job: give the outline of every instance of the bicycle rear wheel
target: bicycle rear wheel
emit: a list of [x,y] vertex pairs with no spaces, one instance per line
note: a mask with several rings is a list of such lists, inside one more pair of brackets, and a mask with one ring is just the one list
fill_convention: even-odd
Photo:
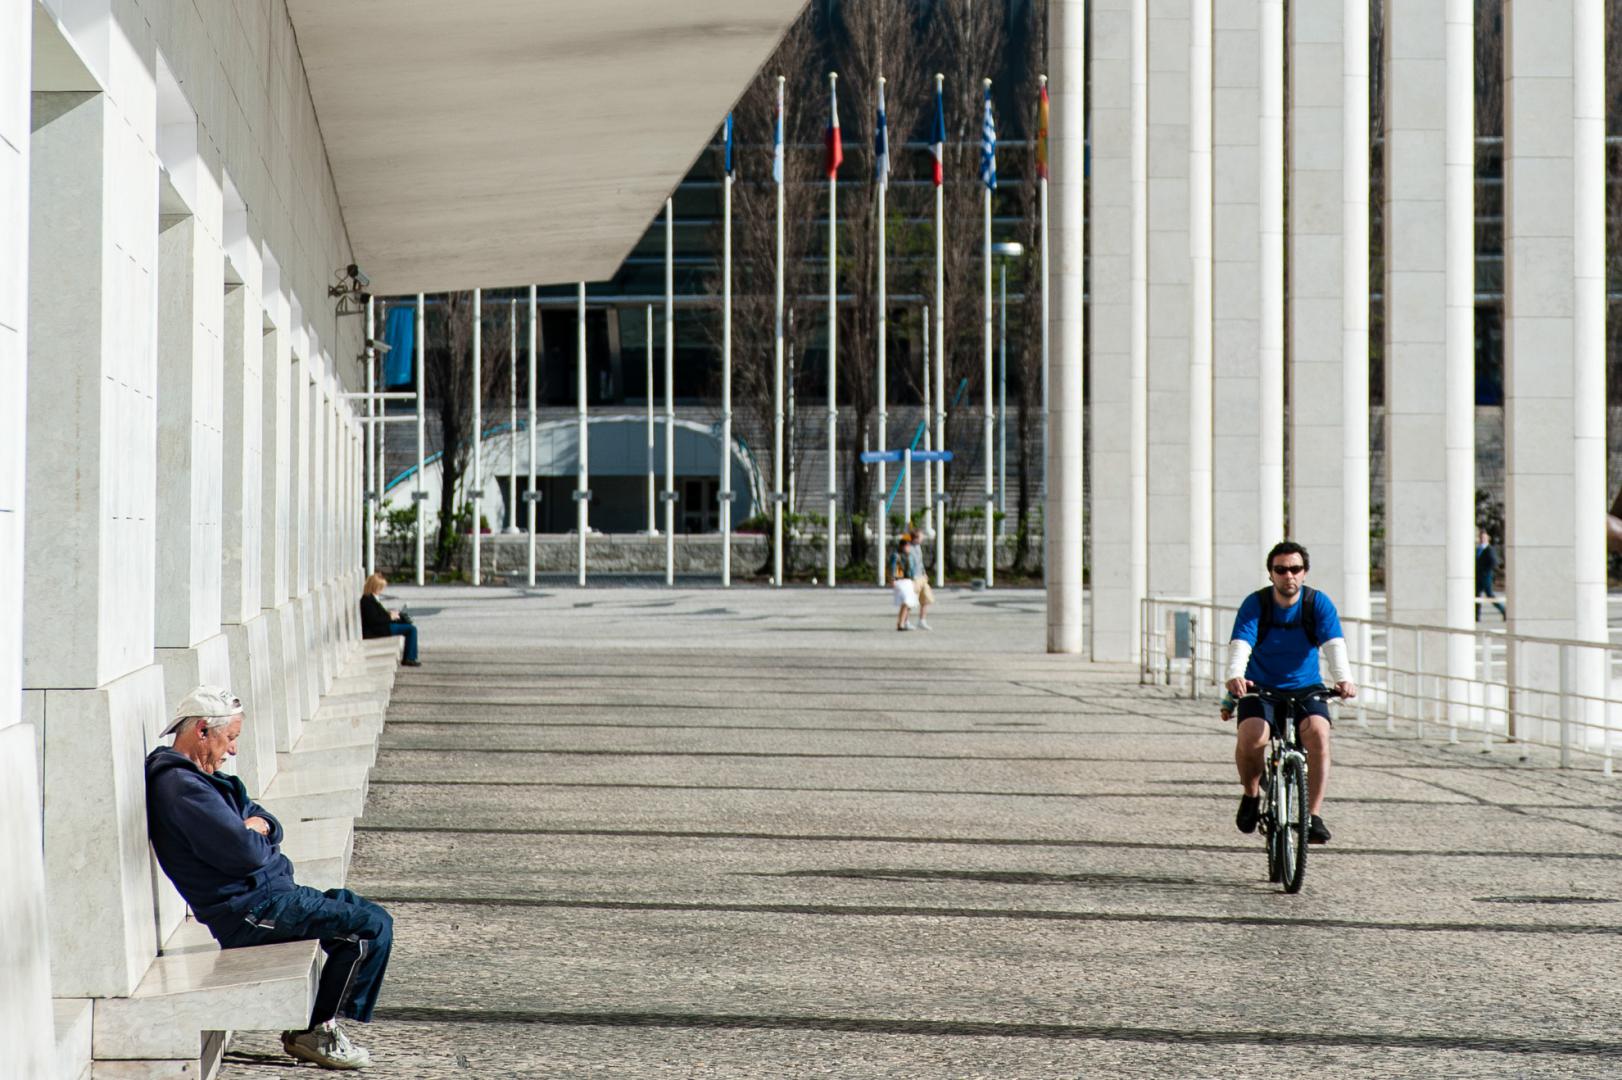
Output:
[[1285,892],[1292,894],[1299,892],[1304,882],[1310,815],[1308,805],[1306,768],[1300,760],[1288,759],[1284,763],[1282,771],[1283,777],[1279,802],[1282,811],[1277,829],[1279,857],[1279,875],[1277,879],[1284,887]]

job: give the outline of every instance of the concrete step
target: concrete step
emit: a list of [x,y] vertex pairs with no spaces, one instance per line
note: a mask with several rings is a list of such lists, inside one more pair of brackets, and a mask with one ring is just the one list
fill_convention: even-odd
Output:
[[319,718],[306,724],[293,750],[277,754],[278,775],[290,771],[300,772],[322,767],[367,770],[375,763],[377,744],[384,724],[381,710],[370,714],[326,719]]
[[319,942],[302,941],[227,950],[197,939],[208,932],[188,919],[152,964],[131,997],[94,1000],[92,1048],[96,1061],[141,1062],[147,1071],[133,1072],[123,1065],[98,1068],[98,1075],[182,1075],[201,1076],[211,1052],[216,1062],[224,1041],[222,1033],[249,1023],[257,1030],[283,1030],[307,1025],[319,970]]
[[367,784],[367,770],[363,768],[336,766],[321,766],[313,768],[302,767],[279,772],[258,801],[269,809],[286,825],[302,819],[323,818],[354,818],[362,815]]
[[57,1080],[83,1080],[91,1074],[93,1002],[89,999],[59,998],[53,1000],[53,1016],[56,1048]]
[[293,864],[297,883],[323,891],[342,887],[345,883],[353,847],[354,828],[352,818],[324,818],[289,823],[284,826],[285,835],[280,849]]

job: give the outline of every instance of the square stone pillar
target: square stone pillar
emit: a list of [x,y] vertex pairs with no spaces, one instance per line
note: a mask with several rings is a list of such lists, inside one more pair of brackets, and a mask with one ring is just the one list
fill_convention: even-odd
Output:
[[[1474,276],[1469,219],[1474,172],[1469,99],[1462,115],[1450,109],[1450,96],[1458,92],[1473,95],[1473,80],[1450,78],[1447,42],[1446,0],[1389,0],[1386,11],[1385,394],[1385,567],[1388,608],[1392,621],[1469,628],[1473,622],[1462,575],[1474,565],[1465,561],[1473,550],[1473,334],[1449,335],[1449,306],[1455,293],[1467,295],[1473,308]],[[1398,667],[1468,675],[1471,658],[1466,638],[1398,633],[1390,645]],[[1458,137],[1471,139],[1466,164],[1472,182],[1449,188],[1449,124],[1463,125]],[[1405,692],[1439,696],[1441,685],[1408,685]],[[1448,224],[1451,213],[1464,212],[1463,236]],[[1463,258],[1448,254],[1462,241]],[[1461,62],[1473,64],[1473,52],[1467,51]]]
[[27,499],[30,535],[26,558],[24,662],[25,708],[40,729],[43,757],[45,872],[51,922],[51,987],[57,996],[128,995],[147,968],[156,944],[152,873],[145,832],[142,762],[165,712],[161,672],[153,663],[158,370],[154,353],[159,202],[150,64],[121,36],[114,68],[122,95],[76,92],[36,94],[31,142],[28,271]]
[[1091,658],[1126,662],[1139,655],[1141,602],[1145,590],[1147,501],[1146,468],[1147,348],[1146,79],[1147,0],[1098,0],[1092,8],[1091,39],[1091,290],[1090,345],[1092,560]]
[[1188,210],[1190,151],[1189,111],[1190,15],[1187,3],[1156,3],[1148,10],[1147,297],[1148,592],[1160,595],[1186,595],[1191,588],[1190,461],[1190,244]]
[[[1213,11],[1213,230],[1212,467],[1213,507],[1220,520],[1213,536],[1213,594],[1221,603],[1235,603],[1267,581],[1262,563],[1267,549],[1281,537],[1263,533],[1267,499],[1283,497],[1264,490],[1262,413],[1269,407],[1263,396],[1262,285],[1261,69],[1262,53],[1260,3],[1217,3]],[[1282,414],[1281,400],[1273,410]]]
[[1385,589],[1392,621],[1442,625],[1446,620],[1446,555],[1445,384],[1445,80],[1444,0],[1388,0],[1386,9],[1385,268]]
[[[1328,592],[1339,607],[1345,578],[1343,510],[1343,417],[1336,404],[1343,392],[1341,343],[1343,316],[1343,44],[1342,7],[1329,4],[1297,4],[1290,11],[1289,216],[1289,274],[1291,355],[1290,502],[1292,538],[1309,548],[1312,563],[1311,584]],[[1351,31],[1367,40],[1366,20]]]
[[27,355],[27,276],[32,4],[0,3],[0,869],[0,925],[5,927],[4,977],[0,977],[0,1046],[6,1047],[6,1066],[22,1076],[46,1076],[56,1067],[52,1020],[46,890],[41,849],[40,755],[36,751],[36,728],[21,721]]
[[[1505,366],[1506,594],[1512,630],[1519,633],[1606,641],[1605,464],[1604,104],[1603,7],[1594,0],[1506,0],[1505,148],[1506,360]],[[1562,684],[1559,653],[1551,647],[1526,649],[1515,677],[1519,684],[1554,689]],[[1567,676],[1576,676],[1571,689],[1608,697],[1605,658],[1598,651],[1574,650]],[[1598,721],[1596,710],[1574,718]]]
[[265,463],[263,449],[265,392],[262,371],[264,341],[263,312],[257,289],[246,282],[228,290],[225,296],[225,335],[223,460],[221,620],[225,623],[243,623],[259,616],[264,578],[262,555]]

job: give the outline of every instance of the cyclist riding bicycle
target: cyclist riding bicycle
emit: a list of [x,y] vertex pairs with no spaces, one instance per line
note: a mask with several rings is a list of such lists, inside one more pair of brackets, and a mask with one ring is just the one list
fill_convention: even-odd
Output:
[[1356,697],[1337,609],[1327,595],[1304,585],[1310,563],[1306,548],[1286,540],[1274,546],[1266,559],[1271,585],[1246,597],[1238,610],[1230,640],[1226,676],[1227,689],[1237,701],[1235,712],[1238,721],[1235,760],[1243,791],[1235,821],[1240,832],[1254,832],[1260,813],[1260,783],[1272,720],[1272,703],[1249,693],[1257,686],[1294,696],[1299,719],[1298,736],[1308,760],[1309,843],[1324,844],[1332,838],[1320,815],[1330,767],[1330,717],[1324,700],[1304,696],[1307,691],[1322,689],[1318,656],[1321,648],[1335,688],[1342,698]]

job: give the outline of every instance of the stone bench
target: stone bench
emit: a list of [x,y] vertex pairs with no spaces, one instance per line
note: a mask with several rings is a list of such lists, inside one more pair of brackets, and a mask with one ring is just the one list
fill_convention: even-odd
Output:
[[93,1003],[90,999],[61,998],[53,1000],[53,1024],[55,1036],[57,1080],[87,1080],[91,1075]]
[[300,941],[221,951],[203,926],[188,918],[170,937],[130,997],[95,999],[90,1041],[96,1061],[119,1061],[121,1065],[107,1071],[114,1076],[169,1077],[209,1075],[224,1049],[227,1032],[246,1023],[259,1030],[301,1029],[307,1025],[317,986],[322,952],[317,941]]
[[280,849],[293,864],[297,883],[323,891],[344,886],[352,853],[354,832],[352,818],[325,818],[284,823],[284,839]]

